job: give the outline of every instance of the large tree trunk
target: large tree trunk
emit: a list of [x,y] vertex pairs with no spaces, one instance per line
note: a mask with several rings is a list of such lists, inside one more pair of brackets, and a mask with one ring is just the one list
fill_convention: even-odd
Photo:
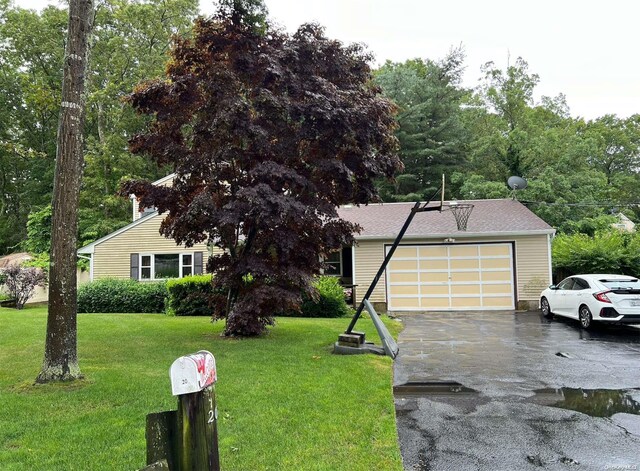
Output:
[[89,46],[94,10],[93,0],[70,0],[68,32],[65,56],[61,109],[57,140],[56,167],[52,208],[51,252],[48,318],[43,368],[35,381],[39,383],[77,379],[81,376],[77,358],[77,296],[76,261],[78,217],[78,206],[83,160],[83,132],[85,113],[85,86]]

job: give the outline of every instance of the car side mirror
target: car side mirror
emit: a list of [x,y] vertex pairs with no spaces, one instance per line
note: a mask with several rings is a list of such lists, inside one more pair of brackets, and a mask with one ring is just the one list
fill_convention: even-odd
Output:
[[552,285],[549,286],[549,289],[553,290],[557,290],[558,289],[557,285],[552,284]]

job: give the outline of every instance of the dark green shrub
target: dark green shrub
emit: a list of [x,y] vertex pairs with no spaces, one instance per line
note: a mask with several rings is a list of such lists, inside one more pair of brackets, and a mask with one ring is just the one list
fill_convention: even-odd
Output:
[[212,277],[209,273],[204,275],[195,275],[182,278],[169,280],[167,283],[168,299],[167,305],[168,313],[178,316],[211,316],[212,312],[212,302],[211,298],[213,294],[212,281]]
[[78,312],[87,313],[164,313],[167,294],[166,282],[140,282],[128,279],[110,279],[106,278],[82,285],[78,288]]
[[314,318],[323,317],[327,318],[344,317],[349,315],[353,312],[346,303],[344,290],[337,277],[329,276],[320,276],[314,284],[318,292],[318,297],[317,301],[308,298],[304,300],[301,308],[301,312],[288,312],[280,315],[287,316],[305,317]]

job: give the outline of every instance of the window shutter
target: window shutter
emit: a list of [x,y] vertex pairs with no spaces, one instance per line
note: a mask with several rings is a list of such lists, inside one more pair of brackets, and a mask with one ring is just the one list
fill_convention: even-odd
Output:
[[203,273],[203,252],[199,251],[201,252],[194,252],[194,273],[195,275],[199,275]]
[[137,253],[131,253],[130,256],[130,278],[136,280],[140,279],[139,278],[139,254]]

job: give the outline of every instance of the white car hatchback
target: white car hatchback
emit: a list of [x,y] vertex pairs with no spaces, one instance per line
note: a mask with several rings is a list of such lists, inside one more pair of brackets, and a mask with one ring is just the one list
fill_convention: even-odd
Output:
[[622,275],[598,274],[587,274],[568,277],[556,285],[552,285],[541,293],[540,307],[544,316],[549,318],[555,315],[563,316],[579,320],[582,327],[588,329],[593,326],[594,321],[611,323],[640,324],[640,282],[638,278]]

